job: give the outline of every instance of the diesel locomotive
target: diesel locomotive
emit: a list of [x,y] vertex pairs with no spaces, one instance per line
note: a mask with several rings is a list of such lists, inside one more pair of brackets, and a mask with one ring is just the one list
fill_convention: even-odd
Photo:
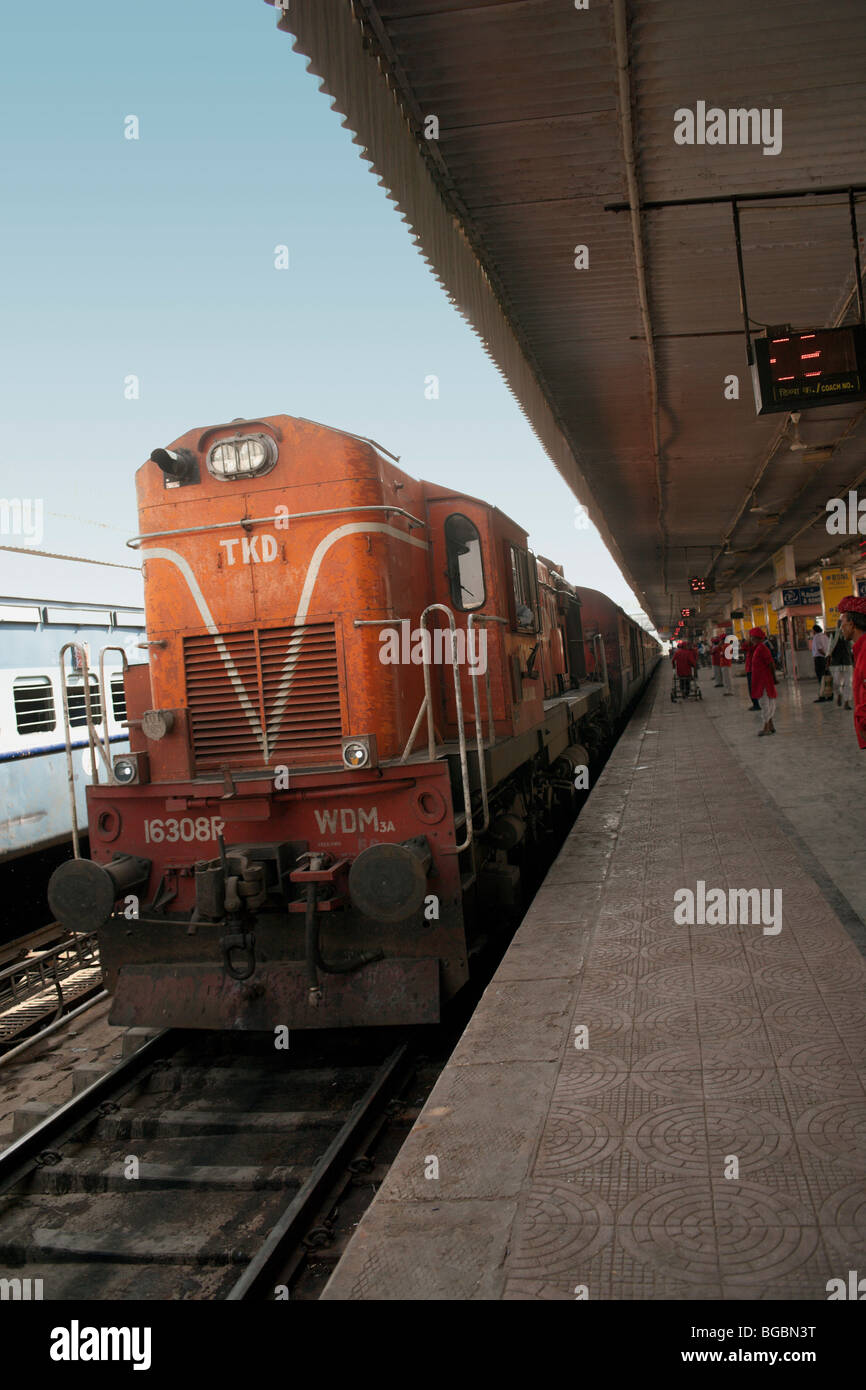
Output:
[[660,657],[658,643],[603,595],[568,584],[559,565],[531,553],[522,527],[486,502],[412,477],[376,442],[300,418],[277,416],[197,428],[152,454],[136,476],[144,582],[148,661],[124,671],[130,750],[111,759],[109,780],[88,788],[91,859],[71,859],[54,872],[48,899],[61,922],[78,930],[98,926],[113,1023],[222,1029],[316,1028],[432,1022],[466,980],[479,922],[506,918],[518,901],[525,860],[571,800]]

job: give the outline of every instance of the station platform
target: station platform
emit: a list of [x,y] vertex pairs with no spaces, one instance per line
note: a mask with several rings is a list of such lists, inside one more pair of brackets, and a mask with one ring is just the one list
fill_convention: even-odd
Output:
[[[599,1300],[827,1300],[827,1282],[866,1269],[866,976],[860,915],[866,890],[862,809],[866,758],[855,742],[850,711],[815,704],[816,682],[781,687],[775,737],[757,738],[760,716],[749,712],[744,680],[734,680],[735,698],[726,698],[702,669],[703,701],[670,703],[670,663],[662,662],[431,1095],[324,1292],[329,1300]],[[738,921],[709,924],[721,911],[699,910],[703,891],[768,889],[764,918],[753,921],[740,898],[725,897]],[[694,925],[675,921],[687,911],[684,888],[694,893]]]

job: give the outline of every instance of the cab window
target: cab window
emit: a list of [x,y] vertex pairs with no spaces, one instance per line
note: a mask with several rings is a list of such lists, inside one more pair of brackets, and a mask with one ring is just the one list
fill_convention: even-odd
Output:
[[479,533],[472,521],[462,514],[456,513],[446,519],[444,529],[447,569],[451,597],[454,607],[461,611],[473,611],[483,606],[486,597],[481,543]]
[[512,587],[514,625],[518,631],[533,632],[538,631],[537,606],[537,587],[534,570],[534,558],[525,551],[509,543],[508,550]]

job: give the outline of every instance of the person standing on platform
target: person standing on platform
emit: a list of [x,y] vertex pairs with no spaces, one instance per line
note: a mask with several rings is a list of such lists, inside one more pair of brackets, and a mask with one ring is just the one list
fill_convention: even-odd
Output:
[[711,662],[713,670],[713,684],[716,686],[722,686],[722,681],[719,658],[720,646],[720,640],[717,635],[712,639],[711,646]]
[[822,694],[822,684],[826,663],[826,659],[829,645],[828,640],[820,625],[816,623],[813,627],[810,647],[814,665],[815,672],[819,687],[819,697],[813,702],[817,703],[832,700],[832,696],[826,696]]
[[[752,702],[750,708],[755,711],[760,711],[761,707],[753,691],[752,684],[752,671],[755,647],[750,632],[743,644],[745,656],[745,673],[749,695]],[[753,628],[752,632],[762,630]]]
[[750,629],[749,637],[752,643],[751,689],[753,698],[757,698],[765,722],[758,736],[765,736],[776,733],[773,718],[775,713],[777,692],[774,680],[775,669],[772,654],[766,640],[766,636],[761,628]]
[[844,702],[845,709],[851,709],[853,661],[848,641],[843,634],[841,622],[837,630],[827,658],[827,670],[832,676],[837,705],[841,707]]
[[733,695],[731,673],[732,657],[731,653],[733,640],[723,633],[718,644],[719,662],[719,668],[724,697]]
[[849,641],[853,641],[853,673],[852,688],[854,711],[854,725],[860,749],[866,749],[866,597],[847,596],[839,602],[842,635]]

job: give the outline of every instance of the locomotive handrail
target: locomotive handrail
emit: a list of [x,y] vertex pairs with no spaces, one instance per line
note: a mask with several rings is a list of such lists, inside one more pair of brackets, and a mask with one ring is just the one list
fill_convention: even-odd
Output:
[[[488,720],[488,749],[493,746],[495,739],[495,733],[492,702],[489,660],[485,664],[485,678]],[[485,623],[496,623],[508,626],[508,619],[494,615],[488,615],[472,612],[468,619],[468,626],[470,630],[474,629],[476,622]],[[470,665],[470,675],[476,680],[478,678],[474,676]]]
[[99,686],[101,698],[103,715],[103,727],[105,731],[105,737],[108,768],[113,780],[113,773],[110,763],[110,740],[108,732],[108,705],[106,697],[105,676],[104,662],[106,653],[110,651],[120,652],[122,659],[122,672],[125,673],[128,669],[128,659],[125,649],[117,645],[107,645],[101,650],[99,662]]
[[[466,739],[456,640],[456,625],[453,611],[444,604],[433,603],[423,610],[419,620],[420,630],[429,632],[426,622],[427,615],[435,611],[441,611],[446,615],[449,624],[458,734],[458,744],[465,815],[466,838],[463,844],[455,845],[453,852],[460,853],[470,846],[473,836]],[[428,754],[431,762],[435,759],[436,751],[430,678],[430,664],[426,651],[423,666],[428,732]],[[479,730],[476,722],[476,739],[479,740]],[[479,758],[481,753],[479,741]]]
[[254,525],[326,516],[339,515],[350,512],[365,511],[383,512],[387,515],[403,516],[410,522],[410,531],[414,527],[427,528],[427,523],[400,507],[380,504],[359,504],[353,506],[306,512],[289,513],[284,517],[274,513],[261,517],[244,517],[234,521],[182,528],[138,535],[126,541],[127,548],[137,549],[145,541],[179,535],[214,531],[218,529],[229,529],[239,527],[246,529]]
[[[477,670],[469,663],[469,675],[472,688],[477,751],[482,800],[483,820],[478,832],[482,834],[488,829],[490,819],[485,757],[483,751],[483,734],[479,708],[478,679]],[[488,718],[488,747],[492,748],[495,738],[495,730],[493,714],[489,660],[485,660],[485,680]],[[470,612],[468,619],[468,633],[476,631],[476,623],[485,624],[489,622],[507,624],[507,620],[501,617]],[[472,648],[467,638],[467,645]]]
[[[460,854],[472,843],[474,832],[469,784],[467,747],[457,652],[455,619],[452,610],[445,605],[434,602],[420,614],[419,625],[422,631],[429,632],[426,622],[427,615],[437,610],[446,614],[449,623],[458,733],[458,745],[465,812],[466,838],[463,844],[457,844],[451,852]],[[426,711],[428,730],[428,755],[431,762],[436,758],[436,744],[430,678],[430,663],[426,648],[422,665],[425,693],[400,761],[404,764],[412,751],[423,717]],[[484,751],[483,728],[480,714],[476,673],[470,665],[470,681],[472,686],[476,749],[479,767],[483,816],[480,834],[487,829],[489,822],[489,806]],[[486,673],[489,731],[491,746],[494,731],[489,673],[489,668]],[[501,617],[478,615],[478,621],[507,622]],[[469,614],[469,628],[474,630],[473,618],[476,614]]]
[[593,638],[593,646],[598,641],[601,658],[601,667],[603,678],[603,682],[605,689],[605,698],[609,700],[610,696],[610,691],[604,637],[602,633],[598,631]]
[[[73,853],[75,858],[80,858],[80,843],[75,796],[75,778],[72,754],[72,742],[68,703],[68,688],[64,659],[66,652],[72,650],[78,652],[84,696],[85,714],[94,784],[99,785],[99,778],[96,754],[97,748],[105,764],[107,772],[111,778],[110,742],[105,750],[97,733],[92,713],[90,686],[90,671],[86,648],[78,642],[70,641],[63,645],[59,654],[59,663],[63,713],[65,746],[67,769],[67,785],[70,798]],[[107,714],[103,706],[103,718],[106,728],[106,739],[108,742]]]

